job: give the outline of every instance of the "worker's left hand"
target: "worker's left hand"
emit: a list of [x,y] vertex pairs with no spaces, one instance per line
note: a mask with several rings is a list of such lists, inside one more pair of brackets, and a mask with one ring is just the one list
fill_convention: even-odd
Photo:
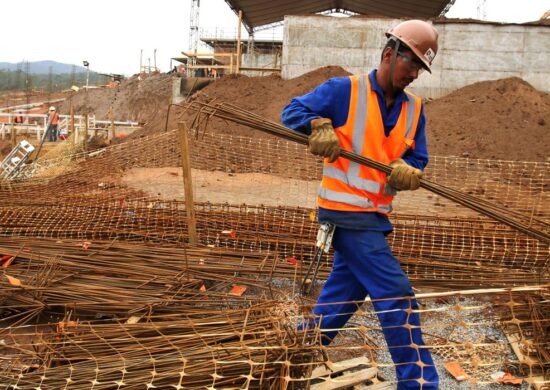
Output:
[[389,165],[393,168],[391,173],[387,179],[388,183],[394,188],[398,190],[417,190],[420,186],[420,180],[422,177],[422,171],[409,165],[402,159],[398,159],[391,162]]

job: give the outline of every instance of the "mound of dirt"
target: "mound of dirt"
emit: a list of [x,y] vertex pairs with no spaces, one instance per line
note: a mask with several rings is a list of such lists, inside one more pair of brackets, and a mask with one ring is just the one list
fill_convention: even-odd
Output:
[[[90,89],[88,92],[80,91],[72,97],[73,106],[76,114],[83,114],[87,112],[92,115],[96,115],[96,119],[109,120],[111,107],[115,120],[127,120],[145,123],[149,132],[164,123],[167,111],[172,95],[172,81],[175,76],[166,74],[145,75],[135,75],[119,84],[117,87],[111,88]],[[70,100],[66,99],[60,111],[64,113],[70,112]]]
[[550,95],[537,90],[524,80],[515,77],[491,81],[480,82],[461,88],[446,96],[426,103],[425,109],[427,120],[428,144],[431,155],[451,155],[475,158],[533,161],[547,161],[550,154]]
[[[518,77],[499,80],[480,82],[462,88],[446,96],[426,103],[427,126],[429,150],[432,155],[446,156],[450,155],[474,158],[492,158],[508,160],[548,161],[550,122],[550,95],[539,91]],[[168,106],[171,101],[172,85],[175,75],[153,74],[132,77],[115,88],[106,88],[78,93],[72,98],[76,113],[92,112],[99,118],[108,118],[111,106],[116,120],[132,120],[146,123],[144,129],[133,134],[130,138],[164,130]],[[283,80],[279,76],[251,77],[240,75],[229,75],[215,81],[193,95],[189,100],[222,102],[231,103],[279,123],[282,109],[295,96],[303,95],[330,78],[349,75],[344,69],[339,67],[323,67],[291,80]],[[255,130],[213,118],[208,123],[207,131],[218,133],[260,137],[270,137]],[[168,129],[174,129],[181,120],[190,123],[195,114],[176,107],[170,113]],[[69,112],[69,102],[67,101],[61,111]]]
[[[244,109],[255,113],[273,121],[280,122],[282,108],[290,102],[293,97],[305,94],[313,89],[318,85],[334,77],[346,76],[351,74],[340,67],[332,66],[320,68],[293,79],[283,80],[279,75],[273,75],[261,77],[249,77],[241,75],[230,75],[220,79],[194,94],[189,101],[197,100],[203,102],[210,101],[232,103]],[[236,124],[213,120],[209,122],[208,131],[212,131],[227,134],[232,134],[257,137],[263,135],[259,132]],[[187,113],[179,119],[189,121],[194,114]],[[174,128],[178,125],[176,118],[171,118],[170,128]]]

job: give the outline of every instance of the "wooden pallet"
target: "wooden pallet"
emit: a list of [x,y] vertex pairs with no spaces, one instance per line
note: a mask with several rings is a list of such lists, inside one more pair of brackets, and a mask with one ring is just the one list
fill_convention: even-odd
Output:
[[311,385],[310,390],[335,390],[347,388],[362,384],[366,382],[372,383],[374,378],[375,380],[379,369],[371,367],[370,361],[365,357],[362,357],[339,362],[330,362],[313,370],[310,379],[318,382]]

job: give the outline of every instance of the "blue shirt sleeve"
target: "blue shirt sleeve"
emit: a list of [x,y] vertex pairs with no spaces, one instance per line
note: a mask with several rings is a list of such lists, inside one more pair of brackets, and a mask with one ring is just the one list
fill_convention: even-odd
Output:
[[308,94],[295,98],[282,110],[282,124],[287,127],[308,135],[311,133],[310,121],[314,119],[319,118],[331,118],[334,128],[342,126],[346,122],[349,109],[350,100],[351,80],[347,77],[340,77],[330,79],[326,82],[320,85]]
[[429,156],[427,148],[426,133],[426,122],[424,112],[424,105],[422,105],[421,110],[420,116],[417,127],[416,131],[415,136],[414,148],[409,149],[403,156],[403,160],[408,164],[423,171],[427,165],[429,161]]

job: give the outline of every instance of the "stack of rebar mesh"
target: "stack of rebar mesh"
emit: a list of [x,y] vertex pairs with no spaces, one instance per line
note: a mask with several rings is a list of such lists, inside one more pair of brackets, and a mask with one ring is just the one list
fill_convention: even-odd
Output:
[[[311,322],[311,298],[297,295],[299,266],[270,255],[211,248],[187,248],[177,245],[158,245],[129,242],[0,238],[0,251],[14,258],[0,276],[0,332],[1,336],[0,383],[7,388],[109,388],[120,386],[195,388],[305,388],[314,368],[323,364],[329,367],[341,359],[366,355],[370,366],[377,369],[392,368],[375,314],[369,303],[357,302],[358,311],[331,346],[321,346],[318,326],[302,330],[298,325]],[[419,294],[426,343],[443,362],[459,360],[473,382],[491,382],[490,374],[503,368],[528,381],[536,381],[548,367],[548,332],[540,332],[550,321],[548,307],[549,287],[534,286],[522,288]],[[494,336],[502,329],[500,323],[519,344],[530,346],[521,357],[511,356],[505,347],[509,341]],[[315,380],[329,382],[335,380],[327,375]]]

